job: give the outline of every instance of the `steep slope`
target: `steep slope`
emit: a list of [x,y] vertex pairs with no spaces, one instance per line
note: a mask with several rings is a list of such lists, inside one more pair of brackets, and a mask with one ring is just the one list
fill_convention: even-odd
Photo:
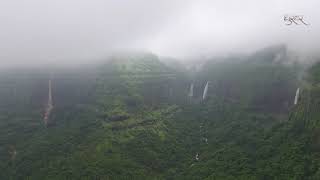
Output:
[[[17,77],[7,72],[1,79],[2,84],[8,85],[0,89],[1,106],[0,123],[1,134],[0,139],[0,179],[150,179],[307,179],[318,178],[319,157],[317,152],[319,143],[317,103],[318,91],[318,66],[313,66],[308,77],[302,82],[299,78],[301,67],[297,64],[287,64],[286,49],[280,46],[245,57],[232,57],[233,61],[226,61],[218,63],[206,62],[200,71],[190,73],[180,66],[169,67],[161,62],[154,54],[134,54],[116,55],[107,62],[90,68],[68,69],[55,69],[41,72],[41,76],[33,73]],[[50,116],[50,125],[45,127],[42,120],[48,93],[48,79],[52,73],[52,93],[54,108]],[[297,105],[293,105],[296,87],[301,87],[301,95]],[[207,98],[202,101],[203,89],[209,81]],[[188,96],[190,83],[194,83],[194,97]],[[11,89],[16,89],[16,95]]]
[[[80,69],[76,71],[60,70],[51,70],[52,77],[52,94],[55,105],[50,117],[51,124],[46,129],[43,125],[42,117],[45,106],[49,75],[44,73],[44,78],[40,80],[34,79],[32,74],[27,76],[31,82],[35,81],[43,86],[33,86],[34,89],[42,89],[43,96],[36,98],[40,103],[35,107],[29,106],[25,115],[9,103],[12,99],[8,99],[8,103],[3,103],[4,107],[13,111],[15,115],[8,115],[2,113],[1,121],[3,129],[8,128],[3,133],[1,139],[1,161],[0,165],[2,169],[1,178],[25,179],[56,179],[107,178],[117,179],[126,178],[149,179],[146,177],[160,177],[171,167],[176,167],[178,162],[172,162],[167,154],[176,152],[177,160],[181,161],[185,158],[178,158],[186,155],[179,142],[175,141],[174,132],[168,132],[168,123],[179,109],[174,103],[180,103],[184,101],[184,82],[183,74],[175,72],[161,63],[155,56],[146,55],[128,57],[121,57],[115,61],[110,60],[107,64],[94,68],[89,72]],[[26,125],[36,121],[37,126],[26,132]],[[28,119],[24,121],[17,120],[17,125],[12,124],[14,119],[22,116]],[[33,93],[33,90],[25,89],[26,97]],[[22,127],[24,131],[17,131],[16,126]],[[37,110],[34,116],[29,112]],[[6,98],[5,91],[0,97]],[[21,80],[18,84],[25,88]]]
[[[318,80],[319,65],[315,65],[307,71],[308,76],[302,81],[297,81],[290,86],[290,82],[293,74],[282,73],[274,76],[274,73],[269,73],[268,78],[264,78],[265,88],[273,92],[282,91],[281,88],[292,88],[291,104],[288,110],[276,110],[270,109],[264,110],[253,108],[246,108],[252,106],[256,106],[256,101],[242,101],[246,104],[238,103],[238,101],[226,100],[231,94],[216,96],[212,91],[210,98],[200,107],[190,107],[183,112],[190,112],[182,118],[185,120],[179,125],[186,124],[192,124],[196,118],[199,122],[197,128],[193,135],[198,137],[198,143],[192,144],[191,148],[197,156],[198,161],[195,160],[187,169],[183,170],[180,178],[199,179],[319,179],[319,129],[319,112],[318,114],[319,94]],[[255,94],[261,94],[259,88],[250,90],[247,86],[238,86],[237,91],[245,95],[247,90],[251,91],[251,98],[255,98]],[[294,92],[293,85],[299,85],[302,91],[297,105],[293,106]],[[268,84],[278,80],[279,76],[290,80],[284,82],[289,86],[282,87],[272,86],[268,86]],[[231,71],[239,77],[244,77],[240,74],[250,73],[250,65],[245,67],[247,71]],[[248,77],[245,81],[252,83],[249,87],[260,84],[260,82]],[[286,66],[284,67],[273,67],[273,71],[281,69],[288,72],[291,68]],[[284,99],[278,98],[276,103],[282,103]],[[265,91],[263,95],[270,96]],[[210,89],[215,89],[216,85]],[[271,67],[266,66],[267,70]],[[178,118],[176,122],[180,122]]]

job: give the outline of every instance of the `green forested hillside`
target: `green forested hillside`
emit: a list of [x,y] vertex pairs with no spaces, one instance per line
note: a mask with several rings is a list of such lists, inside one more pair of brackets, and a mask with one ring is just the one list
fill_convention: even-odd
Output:
[[[51,69],[47,71],[31,71],[3,72],[0,81],[0,179],[125,179],[319,179],[319,162],[318,104],[318,76],[319,66],[315,65],[308,69],[304,78],[300,78],[302,67],[298,64],[288,64],[286,58],[275,58],[280,51],[283,56],[284,49],[280,46],[280,50],[268,49],[247,57],[241,57],[239,61],[206,62],[201,70],[191,73],[181,67],[165,65],[153,54],[139,54],[115,56],[105,63],[90,68],[68,69]],[[53,111],[50,115],[50,124],[46,127],[42,119],[47,99],[48,79],[52,80]],[[301,88],[301,94],[298,104],[294,106],[293,101],[297,87]],[[208,97],[202,101],[203,87],[209,80]],[[194,96],[189,98],[188,93],[191,83],[194,83]]]

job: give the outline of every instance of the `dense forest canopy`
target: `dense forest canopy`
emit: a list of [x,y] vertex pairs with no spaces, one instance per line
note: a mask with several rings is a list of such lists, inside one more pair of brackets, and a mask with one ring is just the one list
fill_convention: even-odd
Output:
[[[319,115],[317,107],[320,101],[319,80],[320,65],[316,64],[307,66],[289,58],[285,46],[273,46],[249,55],[225,57],[220,61],[209,59],[201,64],[192,62],[187,65],[167,59],[163,59],[149,53],[136,53],[112,56],[106,61],[89,66],[80,66],[76,68],[20,69],[18,71],[2,71],[0,77],[0,179],[119,179],[320,179],[319,136]],[[48,101],[48,91],[52,91],[52,110],[49,115],[48,124],[44,123],[44,115]],[[298,98],[298,103],[294,106],[294,100],[297,88],[301,91]],[[202,95],[207,83],[207,97]]]

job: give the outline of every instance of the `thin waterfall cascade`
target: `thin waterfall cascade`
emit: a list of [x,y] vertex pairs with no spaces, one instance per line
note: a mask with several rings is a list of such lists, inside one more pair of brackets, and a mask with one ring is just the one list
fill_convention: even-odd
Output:
[[298,102],[300,90],[300,88],[297,88],[295,97],[294,101],[294,105],[296,105]]
[[53,108],[52,93],[52,83],[50,78],[48,85],[48,100],[47,105],[44,116],[44,121],[45,125],[48,125],[48,122],[50,114]]
[[49,91],[48,102],[49,106],[53,106],[52,103],[52,83],[50,78],[49,83]]
[[198,162],[199,158],[199,154],[197,153],[195,157],[195,158]]
[[207,96],[208,88],[209,82],[208,80],[204,89],[203,96],[203,100],[205,100]]
[[193,97],[194,84],[192,83],[191,83],[188,96],[191,97]]

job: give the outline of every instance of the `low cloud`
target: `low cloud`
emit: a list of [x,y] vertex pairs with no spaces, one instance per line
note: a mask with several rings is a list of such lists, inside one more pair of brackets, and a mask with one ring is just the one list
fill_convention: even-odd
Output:
[[[216,1],[206,0],[193,1],[189,0],[163,0],[159,1],[141,0],[93,0],[89,1],[81,0],[57,0],[53,1],[45,0],[5,0],[0,3],[0,61],[2,65],[20,65],[61,63],[74,63],[89,62],[107,56],[110,52],[129,49],[150,51],[163,56],[170,56],[180,58],[195,56],[240,52],[250,52],[266,46],[278,43],[285,43],[296,52],[313,53],[317,51],[320,28],[320,15],[317,10],[320,4],[317,0],[301,1],[277,0],[260,1],[248,0],[241,1],[231,0]],[[286,26],[283,18],[285,14],[303,15],[309,26],[301,25]]]

